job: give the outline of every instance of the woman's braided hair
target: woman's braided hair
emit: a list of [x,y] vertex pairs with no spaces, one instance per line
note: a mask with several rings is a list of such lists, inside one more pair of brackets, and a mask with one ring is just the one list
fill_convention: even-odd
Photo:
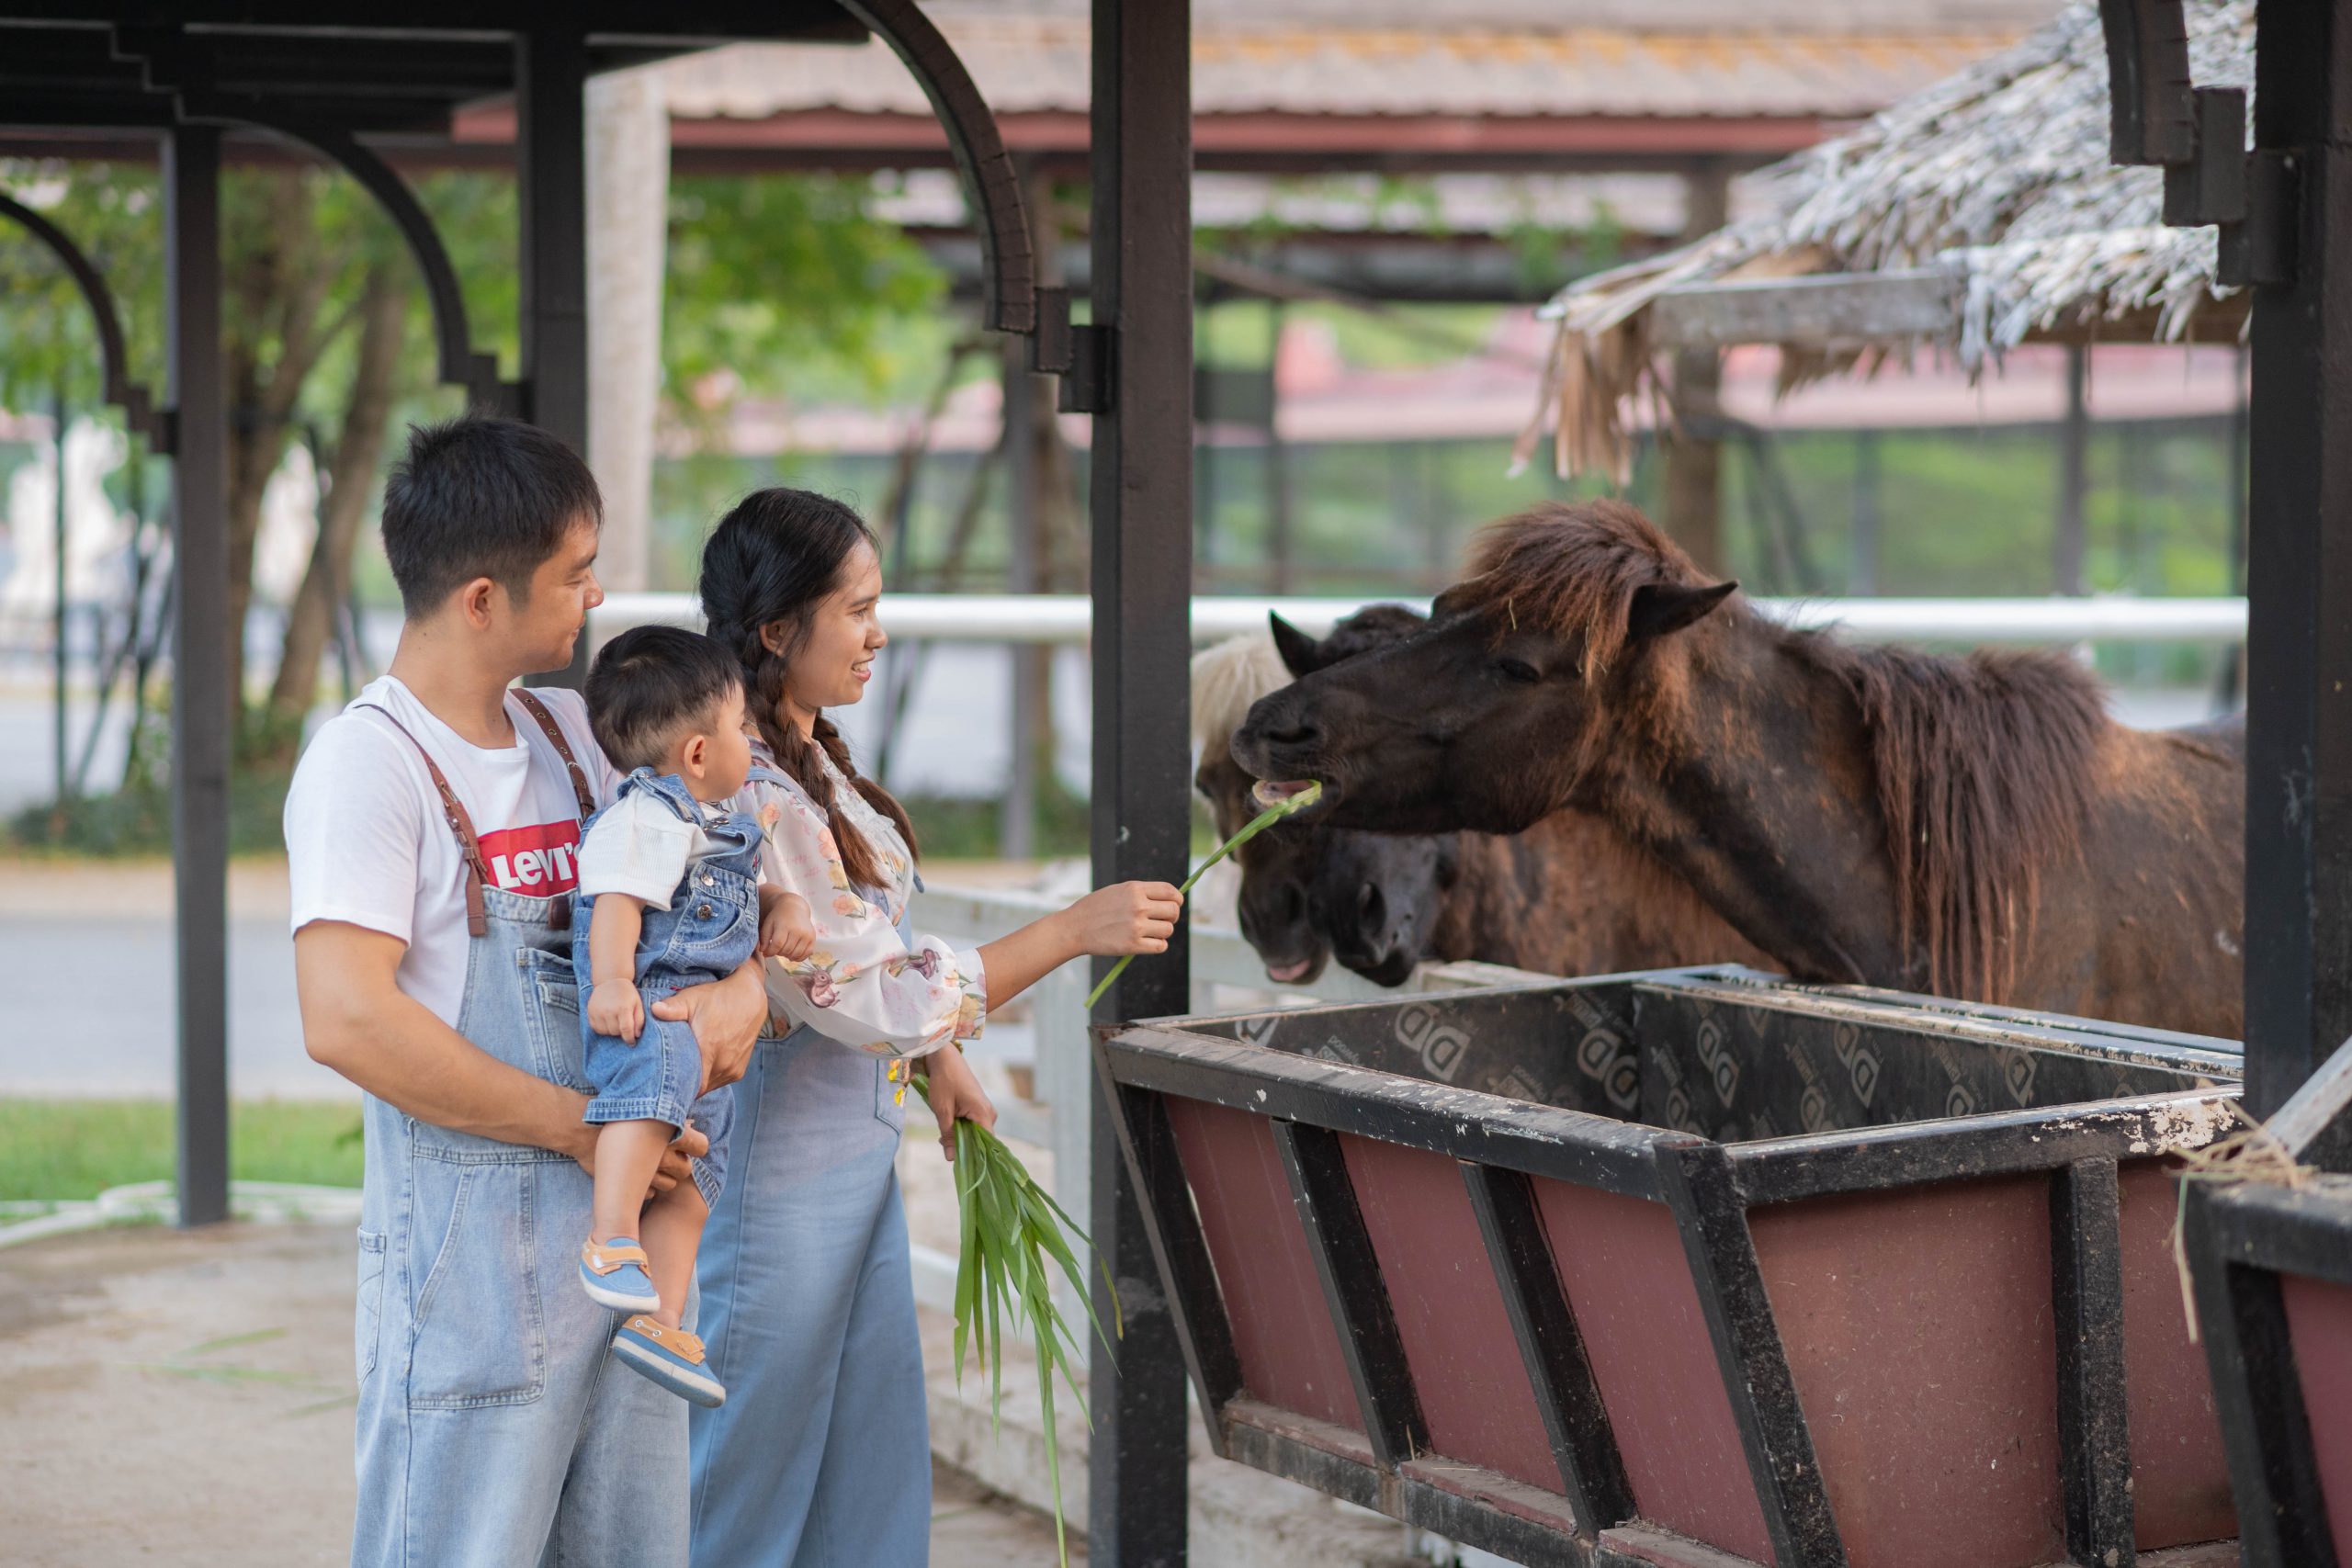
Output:
[[[699,592],[710,635],[733,653],[744,671],[746,710],[781,769],[827,814],[845,874],[857,887],[881,887],[889,882],[876,851],[836,807],[834,780],[821,761],[819,750],[876,810],[893,822],[912,853],[917,838],[903,808],[879,783],[859,776],[844,739],[820,712],[810,739],[787,716],[786,679],[791,660],[807,640],[816,609],[839,585],[844,566],[860,542],[879,550],[874,534],[855,511],[838,501],[805,491],[775,487],[749,494],[721,520],[703,552]],[[786,628],[780,652],[770,648],[763,632],[780,624]]]

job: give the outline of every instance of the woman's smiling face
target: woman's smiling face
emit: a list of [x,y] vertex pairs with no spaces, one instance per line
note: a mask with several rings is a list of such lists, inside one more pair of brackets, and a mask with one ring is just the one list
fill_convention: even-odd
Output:
[[804,637],[793,646],[793,628],[781,624],[767,627],[762,635],[773,650],[788,652],[789,663],[786,682],[787,702],[802,715],[859,702],[872,675],[874,657],[888,641],[877,618],[877,603],[884,581],[874,548],[860,540],[844,559],[835,587],[813,608]]

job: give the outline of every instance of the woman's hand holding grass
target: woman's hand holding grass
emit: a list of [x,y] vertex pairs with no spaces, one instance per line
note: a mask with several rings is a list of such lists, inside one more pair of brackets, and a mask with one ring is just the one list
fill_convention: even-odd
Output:
[[[947,1160],[954,1163],[957,1154],[956,1122],[960,1119],[992,1131],[998,1113],[960,1050],[949,1045],[924,1058],[924,1070],[927,1075],[925,1096],[939,1125],[941,1145]],[[896,1063],[893,1077],[902,1082],[914,1064]]]
[[1123,956],[1166,952],[1182,912],[1184,894],[1174,886],[1162,882],[1127,882],[1102,888],[1078,900],[1063,914],[1074,956]]

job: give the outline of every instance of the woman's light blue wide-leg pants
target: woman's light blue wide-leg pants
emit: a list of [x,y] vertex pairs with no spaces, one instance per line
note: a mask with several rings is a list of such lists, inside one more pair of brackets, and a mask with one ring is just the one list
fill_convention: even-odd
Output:
[[881,1061],[803,1029],[779,1042],[763,1042],[739,1086],[727,1183],[699,1254],[700,1325],[713,1371],[729,1391],[725,1406],[692,1415],[692,1561],[699,1568],[925,1568],[932,1501],[927,1418],[904,1213],[893,1165],[905,1115]]

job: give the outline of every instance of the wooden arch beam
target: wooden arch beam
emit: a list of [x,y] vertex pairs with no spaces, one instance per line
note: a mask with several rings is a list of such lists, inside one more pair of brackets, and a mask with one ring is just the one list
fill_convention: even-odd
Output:
[[2183,0],[2098,0],[2110,77],[2110,156],[2113,163],[2129,165],[2169,165],[2187,162],[2195,153],[2194,112]]
[[1035,258],[1019,177],[992,113],[949,42],[910,0],[839,0],[843,8],[869,27],[897,53],[923,90],[945,132],[953,157],[975,203],[984,262],[984,324],[991,330],[1032,336],[1039,332],[1040,315]]
[[103,400],[122,408],[129,427],[144,437],[154,451],[169,453],[171,447],[169,420],[154,405],[150,389],[129,376],[125,333],[111,293],[90,257],[53,220],[0,192],[0,217],[13,221],[43,244],[67,271],[89,307],[98,337],[103,361]]
[[285,112],[259,100],[182,94],[181,111],[188,119],[230,120],[250,125],[302,144],[355,179],[371,196],[402,237],[425,283],[435,334],[440,381],[465,389],[476,406],[512,413],[520,405],[515,388],[499,379],[495,354],[474,350],[468,315],[456,269],[433,220],[406,181],[379,154],[345,129]]

